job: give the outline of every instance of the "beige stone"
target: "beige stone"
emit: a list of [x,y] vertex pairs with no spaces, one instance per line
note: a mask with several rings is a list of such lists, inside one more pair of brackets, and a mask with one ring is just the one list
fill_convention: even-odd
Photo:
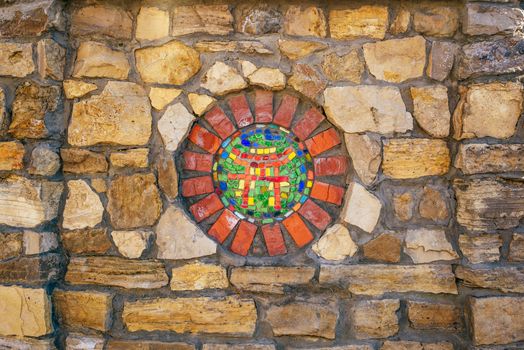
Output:
[[29,174],[36,175],[49,176],[53,176],[60,168],[61,163],[60,160],[60,156],[52,149],[48,145],[42,144],[37,146],[32,150],[30,163],[28,169]]
[[399,8],[401,9],[398,9],[396,14],[389,28],[389,32],[393,35],[403,34],[404,33],[408,31],[410,25],[411,19],[411,12],[408,10],[404,8]]
[[67,182],[68,194],[63,213],[63,227],[67,229],[77,229],[89,227],[93,227],[100,223],[102,220],[104,209],[99,197],[84,180],[71,180]]
[[80,174],[84,174],[103,173],[108,171],[108,164],[104,154],[77,148],[63,148],[60,150],[60,154],[63,164],[63,171],[67,173]]
[[181,85],[185,83],[195,75],[201,69],[201,63],[198,52],[192,48],[179,41],[174,40],[160,46],[143,48],[136,50],[135,55],[137,70],[144,82],[151,83]]
[[513,233],[512,238],[509,248],[508,259],[510,261],[520,262],[524,261],[524,234]]
[[54,250],[59,247],[57,234],[53,232],[37,232],[25,230],[23,234],[24,254],[27,255],[34,255],[48,252]]
[[384,39],[388,24],[388,10],[387,6],[371,5],[366,5],[354,9],[332,10],[329,13],[329,25],[331,37],[335,39],[342,40],[353,39],[361,37],[367,37],[375,39]]
[[23,169],[24,165],[23,161],[25,150],[23,144],[17,141],[9,141],[7,142],[0,142],[0,170],[5,170],[10,171]]
[[168,107],[158,122],[157,126],[166,150],[172,152],[177,150],[180,144],[185,138],[193,121],[196,117],[188,111],[181,102]]
[[302,7],[298,5],[290,5],[285,13],[284,22],[284,32],[289,35],[298,36],[305,36],[326,37],[326,20],[322,9],[312,6],[306,7]]
[[465,34],[472,35],[490,35],[503,34],[512,35],[523,29],[524,23],[524,10],[516,7],[508,7],[494,6],[490,4],[470,3],[466,5],[466,12],[464,16],[462,30]]
[[494,235],[486,234],[478,236],[472,236],[463,234],[460,235],[458,240],[460,249],[469,262],[474,264],[499,261],[500,255],[500,250],[503,243],[502,238],[498,235]]
[[112,244],[109,239],[105,228],[98,228],[94,229],[84,229],[61,232],[61,241],[66,251],[70,254],[86,254],[90,255],[97,254],[105,254],[112,248]]
[[79,333],[69,333],[65,341],[66,350],[103,350],[105,343],[105,339],[101,337],[97,336],[92,336],[86,335]]
[[222,95],[241,90],[247,87],[247,84],[240,74],[239,75],[237,70],[221,61],[217,61],[208,70],[202,80],[201,86],[216,95]]
[[172,16],[173,21],[171,29],[171,35],[177,36],[195,33],[205,33],[213,35],[226,35],[233,31],[233,17],[227,5],[192,5],[190,6],[178,6],[173,9]]
[[55,290],[53,293],[53,304],[56,310],[62,324],[69,328],[78,328],[85,327],[101,331],[105,331],[109,330],[110,323],[110,319],[112,312],[112,302],[113,296],[108,293],[92,291],[75,291]]
[[460,144],[458,150],[457,155],[455,159],[454,166],[459,169],[465,174],[490,173],[524,171],[524,157],[522,157],[524,150],[524,144],[498,144],[476,143],[470,143],[466,144]]
[[166,88],[152,87],[149,93],[149,98],[151,102],[152,107],[157,110],[161,110],[169,104],[183,92],[179,89],[170,88]]
[[326,114],[330,121],[347,133],[357,133],[369,131],[384,134],[388,134],[396,132],[402,133],[413,129],[413,120],[411,114],[407,112],[398,87],[387,87],[368,85],[355,86],[329,87],[324,91],[324,107]]
[[175,166],[174,158],[170,152],[159,152],[155,161],[155,166],[157,171],[158,181],[159,186],[164,195],[166,195],[169,200],[173,200],[177,197],[178,193],[178,174],[177,170]]
[[414,263],[418,264],[444,260],[445,261],[458,259],[459,257],[447,239],[444,230],[438,229],[412,229],[407,231],[405,239],[405,253],[410,256]]
[[98,193],[105,193],[107,190],[107,183],[105,179],[101,178],[93,178],[95,179],[91,179],[91,187]]
[[453,350],[454,348],[453,344],[448,342],[430,343],[422,343],[415,341],[392,341],[386,340],[383,344],[380,350]]
[[142,7],[139,12],[137,18],[135,36],[137,40],[154,40],[163,38],[168,36],[169,34],[170,21],[168,12],[154,7]]
[[[321,347],[315,346],[314,349],[317,350],[372,350],[374,349],[371,345],[367,344],[347,344],[349,345],[331,346]],[[296,350],[305,349],[302,347],[298,348],[296,347],[287,347],[288,350]]]
[[367,134],[346,134],[344,136],[349,155],[351,159],[353,167],[362,182],[368,186],[373,183],[377,175],[381,162],[381,145],[379,139],[373,135]]
[[154,234],[150,231],[143,231],[136,230],[132,231],[112,231],[111,234],[113,241],[117,248],[119,253],[125,257],[135,259],[141,257],[144,251],[148,249],[150,242],[151,238]]
[[414,207],[414,203],[413,196],[410,192],[405,192],[398,195],[393,196],[393,206],[396,217],[401,221],[408,221],[412,219],[413,215]]
[[341,215],[342,220],[350,224],[358,227],[367,232],[372,232],[378,223],[382,206],[381,202],[376,196],[369,192],[361,185],[353,181],[349,186],[347,190],[345,203]]
[[151,127],[152,121],[150,104],[144,90],[138,85],[133,83],[109,81],[101,94],[74,104],[68,131],[68,143],[75,146],[89,146],[98,144],[143,145],[147,143],[151,134]]
[[130,65],[124,52],[113,50],[105,45],[97,42],[87,41],[89,42],[82,42],[78,49],[73,73],[73,77],[78,78],[109,78],[121,80],[127,79],[130,69]]
[[214,289],[223,289],[229,287],[229,282],[227,276],[227,272],[225,268],[219,265],[196,262],[172,268],[172,277],[170,283],[171,290],[178,291]]
[[359,55],[358,51],[354,49],[348,53],[343,55],[339,55],[334,52],[324,56],[324,59],[322,63],[322,69],[327,78],[333,81],[350,81],[354,83],[361,83],[361,78],[365,68],[363,59]]
[[264,266],[250,267],[237,267],[232,269],[230,279],[231,283],[237,288],[248,291],[284,294],[284,287],[291,286],[307,285],[314,278],[315,270],[313,267],[299,266]]
[[396,299],[385,299],[381,300],[369,300],[357,301],[351,309],[350,315],[352,328],[356,338],[359,339],[386,338],[395,335],[399,330],[398,318],[396,314],[400,307],[400,300]]
[[136,149],[130,149],[125,151],[119,152],[115,152],[111,153],[110,157],[110,161],[112,166],[118,168],[123,168],[127,167],[132,168],[144,168],[148,167],[149,163],[148,157],[149,155],[149,148],[138,148]]
[[23,233],[19,232],[12,233],[4,233],[0,234],[0,260],[5,260],[18,257],[22,254],[23,242]]
[[231,344],[214,344],[208,343],[202,345],[202,350],[276,350],[275,345],[271,344],[257,344],[253,343]]
[[6,124],[6,107],[5,94],[4,89],[0,87],[0,130],[3,130]]
[[379,236],[369,241],[363,245],[363,253],[365,258],[376,261],[392,263],[397,263],[400,261],[401,245],[401,240],[397,237],[391,234],[384,233]]
[[219,298],[203,297],[170,299],[166,298],[125,302],[122,316],[125,327],[129,332],[146,331],[173,331],[178,333],[217,334],[224,334],[244,336],[252,336],[254,332],[257,318],[257,313],[254,301],[251,299],[230,296]]
[[39,74],[42,79],[48,77],[55,80],[61,81],[64,77],[64,71],[66,60],[66,49],[50,38],[46,38],[39,41],[37,45],[38,62],[38,70]]
[[241,71],[243,77],[246,78],[257,70],[257,66],[251,62],[246,60],[240,60],[238,61],[240,65]]
[[0,45],[0,76],[24,77],[35,71],[35,65],[32,56],[33,55],[32,44],[26,43],[2,42]]
[[137,348],[141,350],[196,350],[195,345],[182,342],[166,342],[143,340],[130,340],[108,339],[106,350],[122,350],[135,349]]
[[415,11],[413,19],[415,31],[428,36],[447,37],[452,37],[457,30],[459,22],[459,14],[458,9],[450,7],[440,6],[433,6],[429,7],[425,7]]
[[188,95],[188,99],[192,109],[194,113],[200,116],[207,112],[216,100],[214,98],[204,94],[190,93]]
[[460,308],[452,304],[438,303],[434,303],[423,301],[419,301],[409,300],[407,304],[408,308],[408,319],[411,327],[415,329],[429,330],[430,329],[440,329],[453,331],[454,330],[461,329],[461,312]]
[[358,250],[358,245],[353,240],[347,228],[340,224],[335,224],[327,229],[320,239],[312,246],[312,250],[321,258],[332,261],[338,261],[343,260],[348,257],[352,257]]
[[287,57],[292,60],[297,60],[307,56],[315,52],[321,51],[327,48],[327,45],[323,43],[311,41],[292,40],[280,39],[278,41],[278,45],[281,53]]
[[504,293],[524,293],[524,272],[522,268],[517,266],[500,266],[478,267],[470,267],[459,265],[455,271],[456,277],[461,280],[464,285],[468,287],[498,290]]
[[[4,347],[5,349],[28,350],[55,350],[56,348],[54,344],[54,338],[36,339],[28,337],[19,338],[17,337],[0,337],[0,347]],[[69,348],[66,350],[70,350]]]
[[274,53],[273,50],[262,43],[258,41],[251,40],[227,41],[200,41],[195,44],[194,48],[200,52],[229,52],[249,54],[266,55],[270,55]]
[[447,88],[442,85],[434,85],[436,86],[415,87],[411,87],[410,91],[413,100],[414,110],[413,115],[421,128],[432,137],[444,138],[449,135],[451,115],[449,109]]
[[260,86],[266,89],[273,90],[281,90],[285,88],[286,84],[286,77],[279,69],[266,67],[261,67],[247,77],[250,84]]
[[425,187],[418,207],[419,213],[422,218],[428,219],[434,221],[442,221],[448,219],[449,213],[446,201],[444,197],[441,192],[430,187]]
[[433,41],[431,45],[426,72],[427,75],[431,78],[440,81],[444,81],[448,76],[454,64],[455,58],[461,47],[457,44],[452,42],[438,41]]
[[[509,82],[505,83],[496,82],[484,84],[474,84],[460,89],[461,98],[453,114],[454,136],[457,139],[480,137],[486,137],[486,136],[503,139],[511,137],[516,131],[516,125],[522,111],[523,99],[523,86],[519,83]],[[497,104],[492,102],[497,100]]]
[[38,337],[51,333],[53,329],[51,318],[51,304],[45,290],[43,289],[33,289],[14,286],[0,286],[0,310],[2,310],[3,321],[0,324],[0,335],[9,336],[8,335]]
[[131,39],[132,35],[132,19],[130,13],[119,7],[103,5],[93,5],[80,8],[74,12],[71,19],[71,33],[76,36],[107,36],[119,39]]
[[318,100],[327,85],[327,81],[316,69],[311,67],[311,65],[307,64],[295,64],[293,67],[292,76],[289,78],[288,83],[291,87],[305,96],[313,100]]
[[393,39],[372,43],[363,44],[364,56],[365,60],[371,74],[377,79],[397,83],[403,82],[407,80],[422,77],[426,61],[426,40],[421,36],[409,37],[411,38]]
[[97,90],[97,85],[81,81],[73,80],[65,80],[63,83],[63,88],[67,99],[73,99],[81,97],[93,91]]

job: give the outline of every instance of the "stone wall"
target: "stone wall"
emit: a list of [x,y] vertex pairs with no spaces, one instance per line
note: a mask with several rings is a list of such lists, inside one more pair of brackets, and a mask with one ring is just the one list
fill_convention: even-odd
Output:
[[[380,1],[251,4],[247,2],[202,4],[189,1],[15,1],[0,1],[0,349],[353,349],[515,349],[524,348],[524,165],[523,88],[519,76],[524,70],[524,12],[517,1],[456,2]],[[220,142],[237,129],[255,122],[283,125],[299,137],[314,158],[314,174],[308,204],[280,223],[260,227],[231,215],[218,198],[211,168]]]

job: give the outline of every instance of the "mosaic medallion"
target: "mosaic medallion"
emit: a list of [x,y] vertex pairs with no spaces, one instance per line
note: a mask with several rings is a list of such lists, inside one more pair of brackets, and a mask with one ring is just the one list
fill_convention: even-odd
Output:
[[[300,103],[295,96],[284,94],[276,96],[271,92],[259,90],[253,93],[232,96],[218,103],[193,126],[182,148],[182,153],[178,158],[182,181],[182,194],[187,200],[189,210],[195,221],[201,225],[205,232],[227,250],[239,255],[264,256],[274,256],[287,254],[305,247],[321,234],[339,213],[345,189],[344,182],[348,164],[338,131],[331,125],[317,108]],[[279,106],[275,111],[274,104]]]

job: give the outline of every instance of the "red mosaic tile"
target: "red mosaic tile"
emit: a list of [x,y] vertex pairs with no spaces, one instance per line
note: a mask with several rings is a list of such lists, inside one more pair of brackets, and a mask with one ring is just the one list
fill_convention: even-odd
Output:
[[219,106],[215,106],[215,107],[205,114],[205,120],[208,121],[211,126],[214,130],[222,139],[226,139],[229,136],[236,131],[236,128],[232,122],[225,114]]
[[315,108],[311,108],[305,112],[303,116],[296,122],[292,129],[293,133],[299,137],[302,140],[306,139],[320,124],[325,118],[323,114],[319,110]]
[[310,196],[313,198],[321,200],[327,202],[339,205],[341,204],[345,191],[344,187],[341,187],[317,181],[315,181],[312,188]]
[[341,143],[341,141],[338,132],[334,128],[330,128],[326,130],[305,141],[307,147],[311,155],[315,156],[324,152],[332,148]]
[[270,123],[273,118],[273,92],[264,90],[256,90],[255,95],[255,121],[258,123]]
[[212,168],[213,162],[213,156],[210,154],[199,153],[190,151],[183,151],[184,166],[183,164],[184,169],[205,172],[210,172]]
[[280,224],[276,223],[277,224],[267,224],[262,227],[262,231],[268,252],[269,255],[272,256],[283,255],[287,253],[287,250],[281,230]]
[[345,174],[348,168],[348,164],[349,162],[347,157],[343,156],[332,156],[334,157],[318,158],[314,158],[314,168],[316,176],[332,176]]
[[214,237],[221,245],[225,241],[233,229],[236,225],[238,223],[239,219],[234,213],[227,209],[225,209],[221,214],[217,220],[211,227],[208,231],[208,235]]
[[301,215],[316,227],[321,230],[325,230],[331,221],[331,217],[328,212],[327,212],[314,202],[312,200],[308,199],[301,207],[298,211]]
[[282,221],[282,223],[293,239],[298,247],[302,247],[306,245],[314,239],[313,235],[309,229],[297,213],[294,213],[286,219]]
[[197,124],[192,128],[192,129],[188,137],[189,140],[202,149],[207,151],[212,154],[216,153],[216,152],[220,146],[221,142],[220,138],[210,132],[204,128]]
[[242,220],[238,228],[230,248],[232,252],[244,256],[246,256],[249,251],[258,227],[255,225],[244,220]]
[[218,211],[223,208],[223,205],[217,194],[213,193],[205,197],[199,201],[190,206],[189,209],[192,214],[198,223],[214,214]]
[[254,119],[249,106],[246,96],[243,94],[228,98],[228,103],[238,126],[240,128],[244,127],[253,123]]
[[201,176],[182,180],[182,196],[187,197],[195,196],[208,193],[212,193],[214,190],[214,185],[211,176]]
[[275,125],[276,124],[286,128],[290,127],[292,119],[293,119],[299,100],[295,97],[291,95],[284,95],[284,96],[276,113],[273,121]]

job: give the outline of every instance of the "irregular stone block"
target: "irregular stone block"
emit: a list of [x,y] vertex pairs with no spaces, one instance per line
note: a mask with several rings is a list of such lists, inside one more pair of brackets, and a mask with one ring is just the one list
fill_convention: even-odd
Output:
[[131,149],[121,152],[114,152],[110,154],[110,161],[112,166],[116,168],[147,168],[149,164],[149,158],[148,160],[149,152],[149,148],[138,148],[136,149]]
[[170,342],[150,341],[128,340],[109,339],[107,343],[106,350],[127,350],[135,348],[147,350],[194,350],[196,349],[195,345],[186,343],[178,342]]
[[377,261],[393,263],[396,263],[400,261],[401,245],[401,240],[393,235],[385,233],[372,240],[363,245],[363,253],[365,258]]
[[195,33],[205,33],[215,35],[226,35],[233,31],[233,17],[227,5],[192,5],[190,6],[178,6],[173,9],[172,18],[171,35],[177,36]]
[[54,338],[42,339],[36,339],[28,337],[18,338],[20,337],[0,337],[0,347],[4,347],[5,349],[28,350],[56,350],[54,343]]
[[71,23],[71,33],[76,36],[106,36],[118,39],[132,39],[132,18],[130,13],[119,7],[103,5],[93,5],[81,8],[77,10],[72,14]]
[[428,6],[415,11],[413,19],[414,27],[415,31],[416,31],[427,36],[450,37],[457,31],[459,22],[459,12],[457,8],[441,6]]
[[456,43],[440,41],[433,41],[431,45],[426,72],[427,75],[431,78],[440,81],[444,81],[448,76],[454,64],[456,56],[460,49],[460,46]]
[[36,146],[32,151],[30,163],[28,168],[28,172],[33,175],[52,176],[60,169],[61,162],[60,161],[60,156],[52,149],[48,146],[44,144]]
[[112,295],[108,293],[89,291],[75,291],[55,290],[53,293],[53,304],[58,314],[60,320],[60,324],[64,325],[68,328],[81,328],[85,327],[101,331],[107,331],[110,325],[112,310]]
[[235,16],[235,28],[237,32],[239,32],[253,35],[257,35],[273,33],[278,33],[282,26],[283,17],[276,7],[269,4],[256,4],[244,3],[236,6],[234,12]]
[[444,230],[432,229],[415,229],[407,231],[405,241],[406,246],[405,251],[416,264],[425,263],[442,260],[453,260],[459,257],[447,239]]
[[102,221],[104,210],[102,203],[99,197],[84,180],[71,180],[67,182],[68,194],[63,213],[63,227],[67,229],[79,229],[89,227],[94,227]]
[[290,266],[292,267],[276,266],[272,267],[266,266],[258,267],[238,267],[231,270],[230,282],[239,289],[257,292],[262,292],[284,294],[284,287],[289,286],[305,285],[311,282],[315,273],[315,269],[311,267]]
[[512,238],[509,249],[508,260],[510,261],[514,261],[519,262],[524,261],[524,236],[523,234],[513,233]]
[[0,45],[0,76],[5,76],[24,77],[30,74],[36,69],[32,58],[32,45],[29,43],[16,43],[2,42]]
[[422,343],[414,341],[392,341],[387,340],[383,344],[380,350],[453,350],[454,348],[453,344],[448,342],[430,343]]
[[206,264],[198,262],[194,262],[178,267],[172,268],[172,276],[170,284],[171,290],[179,291],[190,290],[217,289],[223,289],[229,287],[229,282],[227,276],[227,272],[225,268],[219,265],[210,264]]
[[155,7],[141,7],[137,17],[135,36],[137,40],[154,40],[163,38],[169,36],[170,20],[168,11],[165,11]]
[[329,22],[330,34],[333,39],[344,40],[353,39],[361,37],[367,37],[375,39],[384,39],[388,24],[388,6],[362,6],[355,9],[333,10],[329,11]]
[[172,152],[177,150],[181,142],[184,140],[188,133],[191,125],[195,118],[195,116],[186,109],[182,103],[178,103],[168,107],[158,122],[157,127],[160,134],[166,150]]
[[280,70],[272,68],[266,67],[261,67],[247,77],[250,84],[262,87],[269,90],[281,90],[285,88],[286,82],[286,78],[284,74]]
[[165,88],[153,87],[150,89],[149,96],[150,100],[153,107],[158,110],[162,110],[166,106],[169,104],[183,92],[179,89],[169,88]]
[[107,235],[105,228],[99,228],[95,229],[85,229],[61,232],[61,240],[64,247],[70,254],[105,254],[113,246]]
[[353,50],[346,54],[341,56],[336,53],[332,53],[325,55],[322,64],[323,71],[327,78],[333,81],[350,81],[358,84],[361,83],[363,73],[365,69],[364,62],[357,50]]
[[217,100],[207,95],[203,94],[190,93],[188,96],[189,101],[194,113],[200,116],[202,115],[209,110],[211,106],[211,105]]
[[498,144],[476,143],[460,144],[454,164],[455,167],[459,169],[465,174],[490,173],[508,172],[519,171],[524,171],[524,157],[521,155],[524,154],[524,144]]
[[318,71],[307,64],[294,64],[292,74],[288,81],[288,85],[305,96],[313,100],[317,100],[324,90],[327,85],[327,81],[325,79]]
[[49,77],[55,80],[63,81],[64,75],[64,71],[66,60],[66,49],[51,39],[44,39],[39,41],[37,45],[38,61],[38,69],[40,77],[43,78]]
[[79,333],[69,333],[65,341],[66,350],[103,350],[105,345],[105,339],[101,337],[84,335]]
[[60,3],[53,0],[38,0],[40,1],[18,2],[6,2],[0,9],[0,37],[38,36],[48,29],[53,26],[61,27],[62,18]]
[[384,299],[382,300],[367,300],[357,301],[352,307],[350,313],[351,325],[356,338],[359,339],[386,338],[395,335],[399,330],[397,312],[400,307],[400,301],[397,299]]
[[144,251],[149,248],[151,238],[153,233],[149,231],[112,231],[111,236],[120,254],[124,256],[124,257],[136,259],[141,257]]
[[269,55],[274,53],[273,51],[262,43],[257,41],[249,40],[243,40],[239,41],[200,41],[195,44],[194,48],[200,52],[235,52],[247,54],[252,54]]
[[452,304],[436,303],[421,301],[417,301],[409,300],[407,304],[408,310],[408,319],[411,327],[415,329],[429,330],[430,329],[440,329],[452,331],[457,330],[462,328],[461,321],[461,312],[460,308]]
[[353,240],[348,230],[342,224],[335,224],[327,229],[320,239],[312,246],[312,250],[319,256],[324,259],[334,261],[343,260],[348,257],[352,257],[358,250],[358,245]]
[[276,350],[275,345],[271,344],[256,344],[252,343],[232,344],[213,344],[209,343],[204,345],[203,343],[202,350]]
[[25,153],[25,149],[22,143],[15,141],[10,141],[8,142],[0,142],[0,170],[6,170],[10,171],[23,169],[23,158]]
[[98,88],[96,84],[88,83],[82,81],[70,80],[65,80],[63,83],[64,92],[67,99],[72,99],[82,97],[90,92],[94,91]]
[[73,77],[78,78],[110,78],[119,80],[123,80],[127,79],[129,73],[130,67],[128,60],[124,52],[113,50],[105,45],[97,42],[88,41],[81,43],[78,49],[73,73]]
[[83,149],[75,148],[61,148],[60,153],[63,163],[63,171],[68,173],[79,174],[86,174],[107,172],[108,168],[108,164],[104,154],[94,152]]
[[397,12],[389,28],[389,32],[393,35],[396,35],[404,33],[408,31],[411,21],[411,12],[405,8],[401,7]]
[[474,267],[458,266],[455,272],[457,278],[463,280],[464,285],[475,288],[497,289],[506,293],[524,293],[524,268],[515,266],[501,266],[479,267]]
[[449,216],[448,204],[442,193],[438,190],[425,186],[419,204],[418,208],[420,216],[423,218],[431,220],[435,222],[442,222],[447,220]]
[[367,232],[372,232],[376,226],[379,220],[382,207],[380,200],[376,196],[369,192],[361,185],[353,181],[349,186],[347,190],[345,203],[342,211],[341,218],[346,222],[352,225],[358,226],[358,227]]
[[326,37],[326,19],[323,10],[317,7],[310,6],[308,7],[303,7],[296,5],[290,5],[285,13],[284,22],[284,32],[289,35],[298,36],[305,36]]
[[4,260],[13,258],[18,257],[22,254],[23,242],[23,233],[19,232],[14,233],[0,233],[0,260]]
[[37,232],[25,230],[23,235],[24,245],[24,251],[25,255],[33,255],[45,253],[54,250],[58,247],[58,239],[56,233],[52,232]]
[[221,61],[217,61],[206,73],[202,79],[201,86],[216,95],[224,95],[247,88],[247,84],[243,78],[238,72],[237,70]]
[[448,91],[446,87],[442,85],[434,85],[436,86],[416,87],[412,87],[410,89],[414,107],[414,111],[413,115],[420,126],[423,130],[433,137],[443,138],[449,135],[451,114],[450,116],[448,101]]
[[476,264],[481,263],[498,261],[500,257],[500,249],[503,243],[502,238],[498,235],[491,235],[487,234],[479,236],[470,236],[465,234],[459,235],[459,246],[464,256],[468,259],[470,263]]
[[35,285],[42,285],[48,282],[52,282],[58,279],[60,272],[61,257],[57,254],[48,254],[40,256],[26,257],[23,256],[16,259],[12,259],[4,262],[0,262],[0,282],[5,283],[18,283],[22,282],[26,284]]
[[318,51],[321,51],[327,48],[327,45],[322,43],[310,41],[291,40],[279,39],[278,41],[278,45],[281,53],[287,57],[292,60],[297,60]]
[[466,11],[463,22],[463,33],[470,35],[486,35],[505,34],[510,35],[522,30],[524,25],[524,12],[522,9],[514,7],[496,6],[490,4],[472,3],[466,4]]
[[352,134],[346,133],[344,136],[349,155],[351,159],[353,167],[362,182],[366,185],[371,185],[375,180],[382,160],[381,153],[381,145],[378,137],[370,134]]

